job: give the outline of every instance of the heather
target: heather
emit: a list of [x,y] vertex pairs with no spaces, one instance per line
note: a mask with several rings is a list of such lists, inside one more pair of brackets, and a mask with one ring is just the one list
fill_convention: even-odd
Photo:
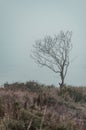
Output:
[[65,85],[61,90],[56,86],[52,85],[48,86],[43,84],[40,84],[34,81],[28,81],[30,82],[22,83],[18,83],[18,82],[11,84],[5,83],[3,89],[1,86],[0,91],[0,130],[86,130],[86,87],[79,87],[67,86]]

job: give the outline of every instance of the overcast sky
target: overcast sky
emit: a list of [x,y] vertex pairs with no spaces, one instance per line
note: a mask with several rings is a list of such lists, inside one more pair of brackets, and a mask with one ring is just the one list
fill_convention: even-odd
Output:
[[50,84],[58,85],[59,80],[59,76],[55,74],[50,70],[46,68],[45,67],[41,68],[36,64],[34,63],[33,59],[31,59],[30,55],[32,48],[33,50],[32,45],[34,44],[36,40],[44,38],[44,36],[49,35],[53,36],[54,34],[58,34],[61,30],[66,31],[68,30],[73,32],[72,39],[73,48],[71,53],[70,54],[71,63],[69,69],[65,82],[68,84],[72,85],[76,85],[78,86],[82,85],[86,86],[86,0],[0,0],[0,84],[2,84],[7,81],[10,82],[23,82],[27,81],[32,80],[38,81],[39,83]]

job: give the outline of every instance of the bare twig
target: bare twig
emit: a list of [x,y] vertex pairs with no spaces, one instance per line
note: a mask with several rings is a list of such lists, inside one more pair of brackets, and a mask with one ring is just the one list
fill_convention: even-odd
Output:
[[31,121],[30,121],[28,126],[27,129],[28,130],[30,129],[32,122],[32,118]]
[[40,126],[40,130],[42,130],[42,128],[44,121],[45,116],[46,114],[47,106],[46,104],[43,115]]

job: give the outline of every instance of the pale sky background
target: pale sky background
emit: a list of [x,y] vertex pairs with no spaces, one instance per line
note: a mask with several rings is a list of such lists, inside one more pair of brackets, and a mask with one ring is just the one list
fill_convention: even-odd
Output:
[[70,54],[70,59],[73,60],[70,65],[68,73],[65,82],[68,84],[76,86],[80,86],[81,85],[86,86],[86,0],[0,0],[0,84],[2,85],[5,81],[12,82],[25,82],[30,80],[34,80],[39,82],[40,83],[49,84],[53,84],[57,86],[59,81],[59,77],[58,75],[53,73],[52,71],[45,67],[41,68],[31,59],[30,55],[32,48],[33,50],[32,45],[34,44],[36,40],[44,38],[44,36],[49,35],[53,36],[54,34],[58,34],[61,30],[66,31],[68,30],[73,32],[72,39],[73,48],[71,53]]

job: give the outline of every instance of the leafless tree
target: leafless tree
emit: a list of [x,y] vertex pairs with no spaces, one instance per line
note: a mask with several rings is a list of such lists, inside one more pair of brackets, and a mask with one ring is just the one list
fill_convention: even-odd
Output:
[[69,53],[72,47],[71,40],[72,32],[68,31],[64,32],[62,30],[59,34],[54,36],[55,37],[48,36],[47,35],[44,39],[36,41],[34,45],[33,46],[32,57],[36,62],[37,63],[41,65],[41,66],[45,66],[52,70],[54,72],[59,74],[61,79],[61,82],[59,84],[61,88],[64,86],[64,82],[67,72],[69,64]]

